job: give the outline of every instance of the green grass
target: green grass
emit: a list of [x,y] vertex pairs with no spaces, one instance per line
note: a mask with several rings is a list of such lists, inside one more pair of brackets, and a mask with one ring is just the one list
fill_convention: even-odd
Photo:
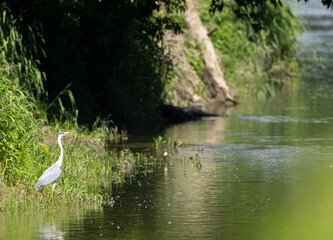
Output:
[[[37,128],[41,126],[42,121],[35,118],[34,113],[37,107],[33,99],[27,96],[19,87],[17,81],[13,80],[9,80],[5,74],[0,74],[0,165],[1,173],[6,181],[13,183],[28,180],[31,174],[30,170],[33,169],[32,163],[33,159],[33,150],[37,146],[37,142],[33,139],[36,135]],[[24,178],[20,178],[23,174]]]
[[[148,174],[158,167],[165,161],[173,161],[178,160],[171,154],[174,149],[188,146],[188,144],[179,140],[171,141],[160,136],[154,139],[156,151],[134,152],[126,148],[120,149],[110,149],[110,141],[118,141],[117,138],[105,137],[107,132],[102,133],[102,129],[93,131],[89,131],[85,128],[76,128],[66,129],[66,131],[72,131],[72,135],[66,135],[62,141],[64,149],[64,160],[62,166],[62,172],[60,178],[57,182],[55,188],[53,206],[50,200],[52,184],[40,188],[36,190],[32,188],[42,173],[58,159],[59,153],[59,147],[56,142],[56,138],[59,126],[44,126],[40,127],[36,134],[31,140],[34,144],[31,148],[29,154],[29,164],[30,168],[18,175],[16,181],[9,181],[4,173],[0,175],[0,211],[13,212],[62,206],[74,207],[85,206],[112,206],[114,202],[112,195],[112,187],[116,184],[124,184],[125,180],[137,174],[142,171]],[[193,167],[200,169],[202,168],[200,157],[197,153],[195,157],[191,156],[186,157],[188,163]],[[100,137],[95,134],[98,132]],[[11,166],[15,169],[17,166]]]
[[32,55],[38,52],[44,53],[40,46],[36,44],[35,39],[37,35],[41,37],[41,32],[40,27],[36,26],[33,30],[30,26],[25,26],[27,34],[24,39],[20,33],[20,29],[17,25],[17,21],[11,14],[9,10],[4,4],[0,4],[0,72],[6,74],[8,78],[17,80],[25,93],[37,99],[46,98],[47,96],[44,87],[44,82],[46,78],[45,74],[38,69],[39,63],[38,59],[33,59]]
[[[148,153],[135,153],[127,149],[119,150],[108,149],[108,145],[105,137],[99,138],[93,133],[86,132],[86,129],[67,129],[74,133],[63,138],[64,153],[64,159],[62,167],[62,173],[56,185],[54,199],[54,206],[67,206],[95,205],[100,206],[113,204],[111,193],[113,184],[122,184],[127,176],[135,175],[139,168],[149,168],[155,164],[157,158]],[[5,211],[16,211],[28,209],[37,209],[51,207],[50,198],[52,185],[45,186],[37,190],[33,189],[34,185],[45,170],[57,160],[59,155],[59,148],[56,142],[57,131],[54,130],[58,127],[46,127],[45,125],[35,138],[36,146],[30,151],[30,168],[25,170],[27,172],[17,176],[18,179],[24,179],[24,181],[9,181],[4,178],[5,174],[2,174],[0,180],[0,210]]]

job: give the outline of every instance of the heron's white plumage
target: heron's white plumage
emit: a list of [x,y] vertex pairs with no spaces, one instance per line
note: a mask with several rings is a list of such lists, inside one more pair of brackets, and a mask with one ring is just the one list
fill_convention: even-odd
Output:
[[35,185],[34,188],[35,189],[49,184],[54,183],[59,179],[61,172],[61,167],[63,159],[63,146],[62,148],[61,140],[64,135],[69,134],[69,132],[60,132],[58,135],[58,142],[60,149],[60,155],[58,161],[56,162],[43,173]]
[[61,168],[58,164],[57,162],[56,162],[44,172],[37,182],[34,187],[34,189],[56,182],[59,178],[61,173]]

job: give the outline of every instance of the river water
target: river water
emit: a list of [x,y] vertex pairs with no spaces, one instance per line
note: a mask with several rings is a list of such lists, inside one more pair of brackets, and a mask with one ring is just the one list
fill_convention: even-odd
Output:
[[[0,239],[333,239],[333,71],[308,61],[306,66],[308,70],[300,82],[292,86],[288,86],[270,98],[242,99],[240,106],[230,111],[228,117],[209,118],[196,122],[190,122],[169,127],[163,134],[170,139],[181,139],[189,143],[188,147],[169,152],[170,156],[166,160],[162,160],[157,169],[151,173],[143,173],[132,179],[131,183],[114,190],[115,205],[111,208],[78,209],[55,208],[37,212],[19,213],[1,213],[0,218]],[[309,31],[301,35],[301,40],[306,46],[306,51],[310,52],[314,47],[318,57],[325,59],[327,66],[332,66],[333,32],[333,16],[331,11],[312,1],[297,13],[305,18]],[[194,167],[187,159],[188,155],[199,156],[202,168]],[[145,145],[153,145],[150,139]]]

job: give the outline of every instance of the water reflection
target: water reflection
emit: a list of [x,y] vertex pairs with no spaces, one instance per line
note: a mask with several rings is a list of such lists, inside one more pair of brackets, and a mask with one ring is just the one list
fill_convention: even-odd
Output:
[[64,233],[61,231],[57,230],[57,227],[54,220],[54,209],[51,209],[51,224],[49,225],[43,225],[42,223],[38,223],[36,227],[37,229],[37,234],[40,239],[45,239],[60,240],[64,239]]
[[226,121],[225,117],[210,117],[198,122],[190,122],[176,125],[171,127],[167,129],[165,135],[171,139],[175,139],[180,138],[188,142],[222,142],[224,139],[224,132]]
[[38,214],[31,212],[17,213],[13,214],[7,213],[1,213],[0,216],[1,221],[0,234],[0,239],[64,239],[64,232],[58,229],[56,221],[57,217],[63,217],[55,215],[53,209],[48,211],[44,211]]

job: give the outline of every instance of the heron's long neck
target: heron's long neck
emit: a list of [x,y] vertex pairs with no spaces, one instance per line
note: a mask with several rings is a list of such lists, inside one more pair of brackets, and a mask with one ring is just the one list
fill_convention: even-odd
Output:
[[61,137],[58,138],[58,142],[60,149],[60,155],[58,161],[57,161],[60,167],[62,165],[63,157],[63,148],[61,142]]

